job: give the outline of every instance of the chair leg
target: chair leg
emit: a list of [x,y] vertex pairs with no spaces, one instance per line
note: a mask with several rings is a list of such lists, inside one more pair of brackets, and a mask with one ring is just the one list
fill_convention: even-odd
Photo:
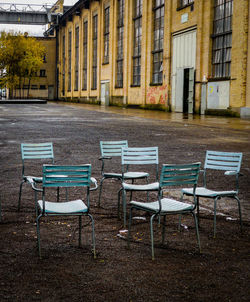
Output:
[[220,197],[216,197],[214,200],[214,238],[216,238],[216,213],[217,201],[219,198]]
[[[166,216],[165,214],[163,218],[162,233],[162,244],[164,244],[165,238],[165,234],[166,220]],[[160,215],[159,216],[160,218]]]
[[40,219],[42,216],[42,214],[41,214],[37,217],[36,221],[37,233],[37,239],[38,251],[40,259],[42,258],[41,253],[40,238]]
[[98,207],[100,207],[101,196],[102,192],[102,185],[105,178],[102,178],[100,182],[100,186],[98,187],[100,187],[98,201]]
[[179,217],[178,230],[180,233],[181,229],[181,222],[182,216],[180,213]]
[[92,225],[92,239],[93,249],[93,253],[94,259],[96,259],[96,255],[95,240],[95,231],[94,224],[94,220],[91,214],[88,214],[89,218],[90,217]]
[[117,212],[118,219],[122,218],[120,216],[120,197],[122,192],[122,188],[120,188],[118,192],[118,214]]
[[132,213],[133,207],[130,207],[129,223],[128,230],[127,245],[128,248],[130,248],[130,239],[131,231],[132,217]]
[[241,208],[240,201],[238,197],[239,196],[235,196],[233,197],[237,200],[238,204],[239,215],[240,221],[240,227],[242,233],[243,226],[242,219]]
[[201,252],[201,247],[200,242],[199,231],[198,227],[199,228],[198,224],[198,220],[196,215],[193,211],[192,214],[194,218],[196,230],[196,234],[199,250],[200,254]]
[[[147,191],[147,202],[149,202],[149,191]],[[146,177],[146,181],[148,185],[149,182],[148,177]],[[159,217],[160,217],[160,216],[159,215]]]
[[195,197],[197,198],[197,217],[199,228],[200,226],[200,216],[199,203],[199,197]]
[[81,247],[82,243],[82,216],[79,216],[79,247]]
[[[133,191],[131,189],[130,194],[130,202],[132,199]],[[134,179],[132,179],[132,184],[134,184]]]
[[26,180],[22,180],[21,184],[20,185],[19,195],[18,206],[18,213],[20,210],[21,200],[22,190],[22,186],[25,181]]
[[123,226],[126,227],[126,192],[123,188],[122,192],[122,196],[123,208],[123,221],[124,219],[123,223]]
[[155,260],[154,251],[154,242],[153,227],[153,219],[154,221],[155,214],[153,214],[150,219],[150,227],[151,243],[152,259],[153,260]]

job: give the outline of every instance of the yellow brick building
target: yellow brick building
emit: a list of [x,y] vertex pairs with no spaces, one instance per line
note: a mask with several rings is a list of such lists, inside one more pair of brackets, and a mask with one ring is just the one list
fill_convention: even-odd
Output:
[[216,112],[249,115],[250,98],[250,61],[248,53],[249,45],[249,0],[107,0],[93,1],[81,0],[62,15],[56,28],[58,49],[58,59],[57,63],[58,77],[58,98],[64,100],[126,106],[138,106],[148,108],[154,108],[189,113],[211,113]]

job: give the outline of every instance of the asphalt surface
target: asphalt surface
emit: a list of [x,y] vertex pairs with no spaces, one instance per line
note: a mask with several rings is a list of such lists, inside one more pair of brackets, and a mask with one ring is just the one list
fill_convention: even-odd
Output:
[[[21,174],[21,167],[20,144],[24,142],[40,142],[53,141],[56,163],[61,164],[67,164],[92,163],[92,175],[99,181],[101,177],[100,172],[101,163],[98,159],[100,155],[99,144],[100,140],[118,140],[127,139],[130,146],[159,146],[160,164],[167,163],[180,163],[194,161],[204,162],[206,149],[237,152],[243,152],[242,172],[243,176],[240,180],[240,197],[242,201],[244,219],[249,221],[250,177],[250,120],[235,118],[195,116],[136,109],[126,109],[114,107],[103,107],[90,105],[58,103],[50,102],[46,104],[0,104],[0,145],[1,149],[0,158],[2,170],[1,179],[1,191],[3,207],[16,206],[16,197],[18,193]],[[222,201],[220,210],[223,214],[226,207],[228,215],[237,216],[237,212],[234,202]],[[221,183],[212,177],[211,184],[216,187]],[[207,210],[212,209],[208,206]],[[11,190],[7,189],[11,186]]]

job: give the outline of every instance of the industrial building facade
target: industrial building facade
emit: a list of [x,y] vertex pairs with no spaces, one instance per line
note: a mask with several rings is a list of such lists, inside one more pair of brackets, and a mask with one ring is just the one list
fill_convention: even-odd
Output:
[[58,82],[57,93],[60,100],[127,106],[139,106],[145,108],[153,108],[186,113],[203,113],[215,111],[230,112],[244,115],[250,109],[249,78],[250,62],[248,53],[249,43],[249,0],[110,0],[90,1],[82,0],[77,3],[61,16],[57,30],[57,78]]

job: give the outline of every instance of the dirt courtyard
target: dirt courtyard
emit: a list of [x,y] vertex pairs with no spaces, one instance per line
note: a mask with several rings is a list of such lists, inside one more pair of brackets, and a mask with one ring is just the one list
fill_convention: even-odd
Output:
[[[223,127],[219,118],[211,125],[170,120],[161,120],[93,110],[89,107],[50,103],[46,104],[0,104],[0,155],[1,165],[0,198],[2,205],[2,219],[0,223],[0,301],[172,301],[249,301],[250,289],[250,128],[239,129],[230,127]],[[162,163],[182,163],[204,161],[206,150],[243,152],[239,196],[242,204],[243,226],[243,233],[240,232],[237,206],[235,200],[223,199],[218,202],[217,229],[216,239],[213,238],[213,201],[201,200],[200,236],[202,253],[198,253],[194,224],[191,216],[184,216],[182,222],[182,230],[178,233],[178,217],[172,216],[167,217],[166,240],[164,245],[160,244],[161,230],[155,221],[155,261],[151,260],[149,216],[144,213],[137,212],[138,219],[133,219],[131,248],[127,250],[126,237],[120,231],[124,229],[122,223],[117,217],[117,192],[119,188],[118,182],[108,180],[104,182],[101,207],[98,207],[98,191],[92,192],[90,197],[91,211],[95,221],[97,259],[93,259],[91,251],[91,230],[87,217],[83,224],[83,246],[78,248],[78,219],[73,217],[43,218],[41,226],[41,242],[43,259],[39,259],[37,251],[34,203],[34,194],[29,185],[23,185],[21,211],[17,213],[17,205],[22,166],[20,147],[21,142],[53,142],[56,164],[83,164],[88,163],[92,165],[92,175],[99,183],[101,178],[101,166],[99,141],[104,140],[123,140],[128,139],[129,146],[159,146],[160,168]],[[229,184],[229,188],[234,187],[234,181],[230,178],[208,175],[208,186],[217,189]],[[42,163],[33,162],[30,166],[33,175],[40,175]],[[139,201],[146,197],[136,193],[133,198]],[[154,171],[150,167],[150,176],[153,181]],[[121,168],[118,160],[112,167]],[[171,196],[177,192],[166,192]],[[203,183],[200,176],[199,184]],[[151,198],[157,197],[152,193]]]

